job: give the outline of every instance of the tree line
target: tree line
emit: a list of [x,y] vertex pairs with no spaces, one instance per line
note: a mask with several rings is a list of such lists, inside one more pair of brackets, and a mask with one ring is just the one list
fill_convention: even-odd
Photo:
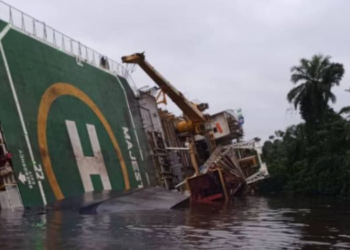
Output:
[[339,85],[345,72],[343,64],[332,62],[329,56],[316,55],[309,59],[301,59],[299,65],[291,68],[291,80],[294,86],[287,95],[287,99],[300,113],[303,122],[289,127],[284,131],[279,130],[263,144],[263,154],[270,173],[270,178],[263,182],[260,187],[263,192],[286,192],[319,195],[337,195],[350,196],[350,123],[349,119],[350,107],[344,107],[340,111],[336,111],[329,105],[336,102],[336,97],[332,91],[335,86]]

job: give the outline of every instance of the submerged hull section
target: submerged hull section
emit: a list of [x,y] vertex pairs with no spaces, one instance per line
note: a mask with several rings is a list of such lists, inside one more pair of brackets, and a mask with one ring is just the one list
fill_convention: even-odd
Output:
[[108,190],[122,190],[149,186],[154,181],[146,137],[143,131],[135,97],[126,79],[83,62],[55,48],[13,29],[8,29],[7,23],[0,23],[2,48],[0,58],[0,120],[7,146],[13,155],[12,164],[16,174],[24,206],[39,206],[69,197],[80,195],[86,192]]

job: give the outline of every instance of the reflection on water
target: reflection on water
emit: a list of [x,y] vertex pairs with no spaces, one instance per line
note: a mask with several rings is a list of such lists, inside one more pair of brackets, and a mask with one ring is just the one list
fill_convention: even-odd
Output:
[[51,212],[47,215],[23,216],[19,213],[0,211],[0,249],[125,249],[279,249],[350,249],[350,207],[348,203],[327,199],[288,198],[274,197],[267,198],[257,197],[241,198],[229,204],[220,204],[213,206],[194,206],[177,210],[169,210],[89,215],[79,215],[74,212],[67,211],[61,212]]

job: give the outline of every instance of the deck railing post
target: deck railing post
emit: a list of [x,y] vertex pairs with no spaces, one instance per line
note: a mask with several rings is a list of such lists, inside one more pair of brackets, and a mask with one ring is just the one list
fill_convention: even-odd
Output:
[[13,25],[13,19],[12,12],[12,8],[13,7],[9,6],[9,21],[10,25]]
[[25,31],[25,27],[24,14],[25,13],[21,12],[21,27],[23,31]]
[[46,42],[47,40],[47,36],[46,25],[43,21],[42,25],[43,23],[43,37]]
[[33,27],[33,35],[36,36],[36,30],[35,19],[32,19]]

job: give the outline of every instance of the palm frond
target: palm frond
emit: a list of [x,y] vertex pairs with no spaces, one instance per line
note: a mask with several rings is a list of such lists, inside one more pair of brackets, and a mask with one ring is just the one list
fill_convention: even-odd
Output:
[[287,100],[290,102],[292,102],[300,92],[302,92],[305,86],[302,84],[298,86],[289,91],[289,93],[287,95]]
[[347,107],[343,107],[339,112],[339,114],[349,114],[350,112],[350,106],[345,106]]
[[335,95],[330,91],[329,93],[328,91],[328,98],[326,98],[328,102],[329,99],[332,103],[333,103],[337,102],[335,101],[337,100]]
[[296,73],[295,73],[291,75],[291,80],[294,84],[298,83],[298,82],[303,80],[305,81],[309,81],[310,79],[306,74]]

